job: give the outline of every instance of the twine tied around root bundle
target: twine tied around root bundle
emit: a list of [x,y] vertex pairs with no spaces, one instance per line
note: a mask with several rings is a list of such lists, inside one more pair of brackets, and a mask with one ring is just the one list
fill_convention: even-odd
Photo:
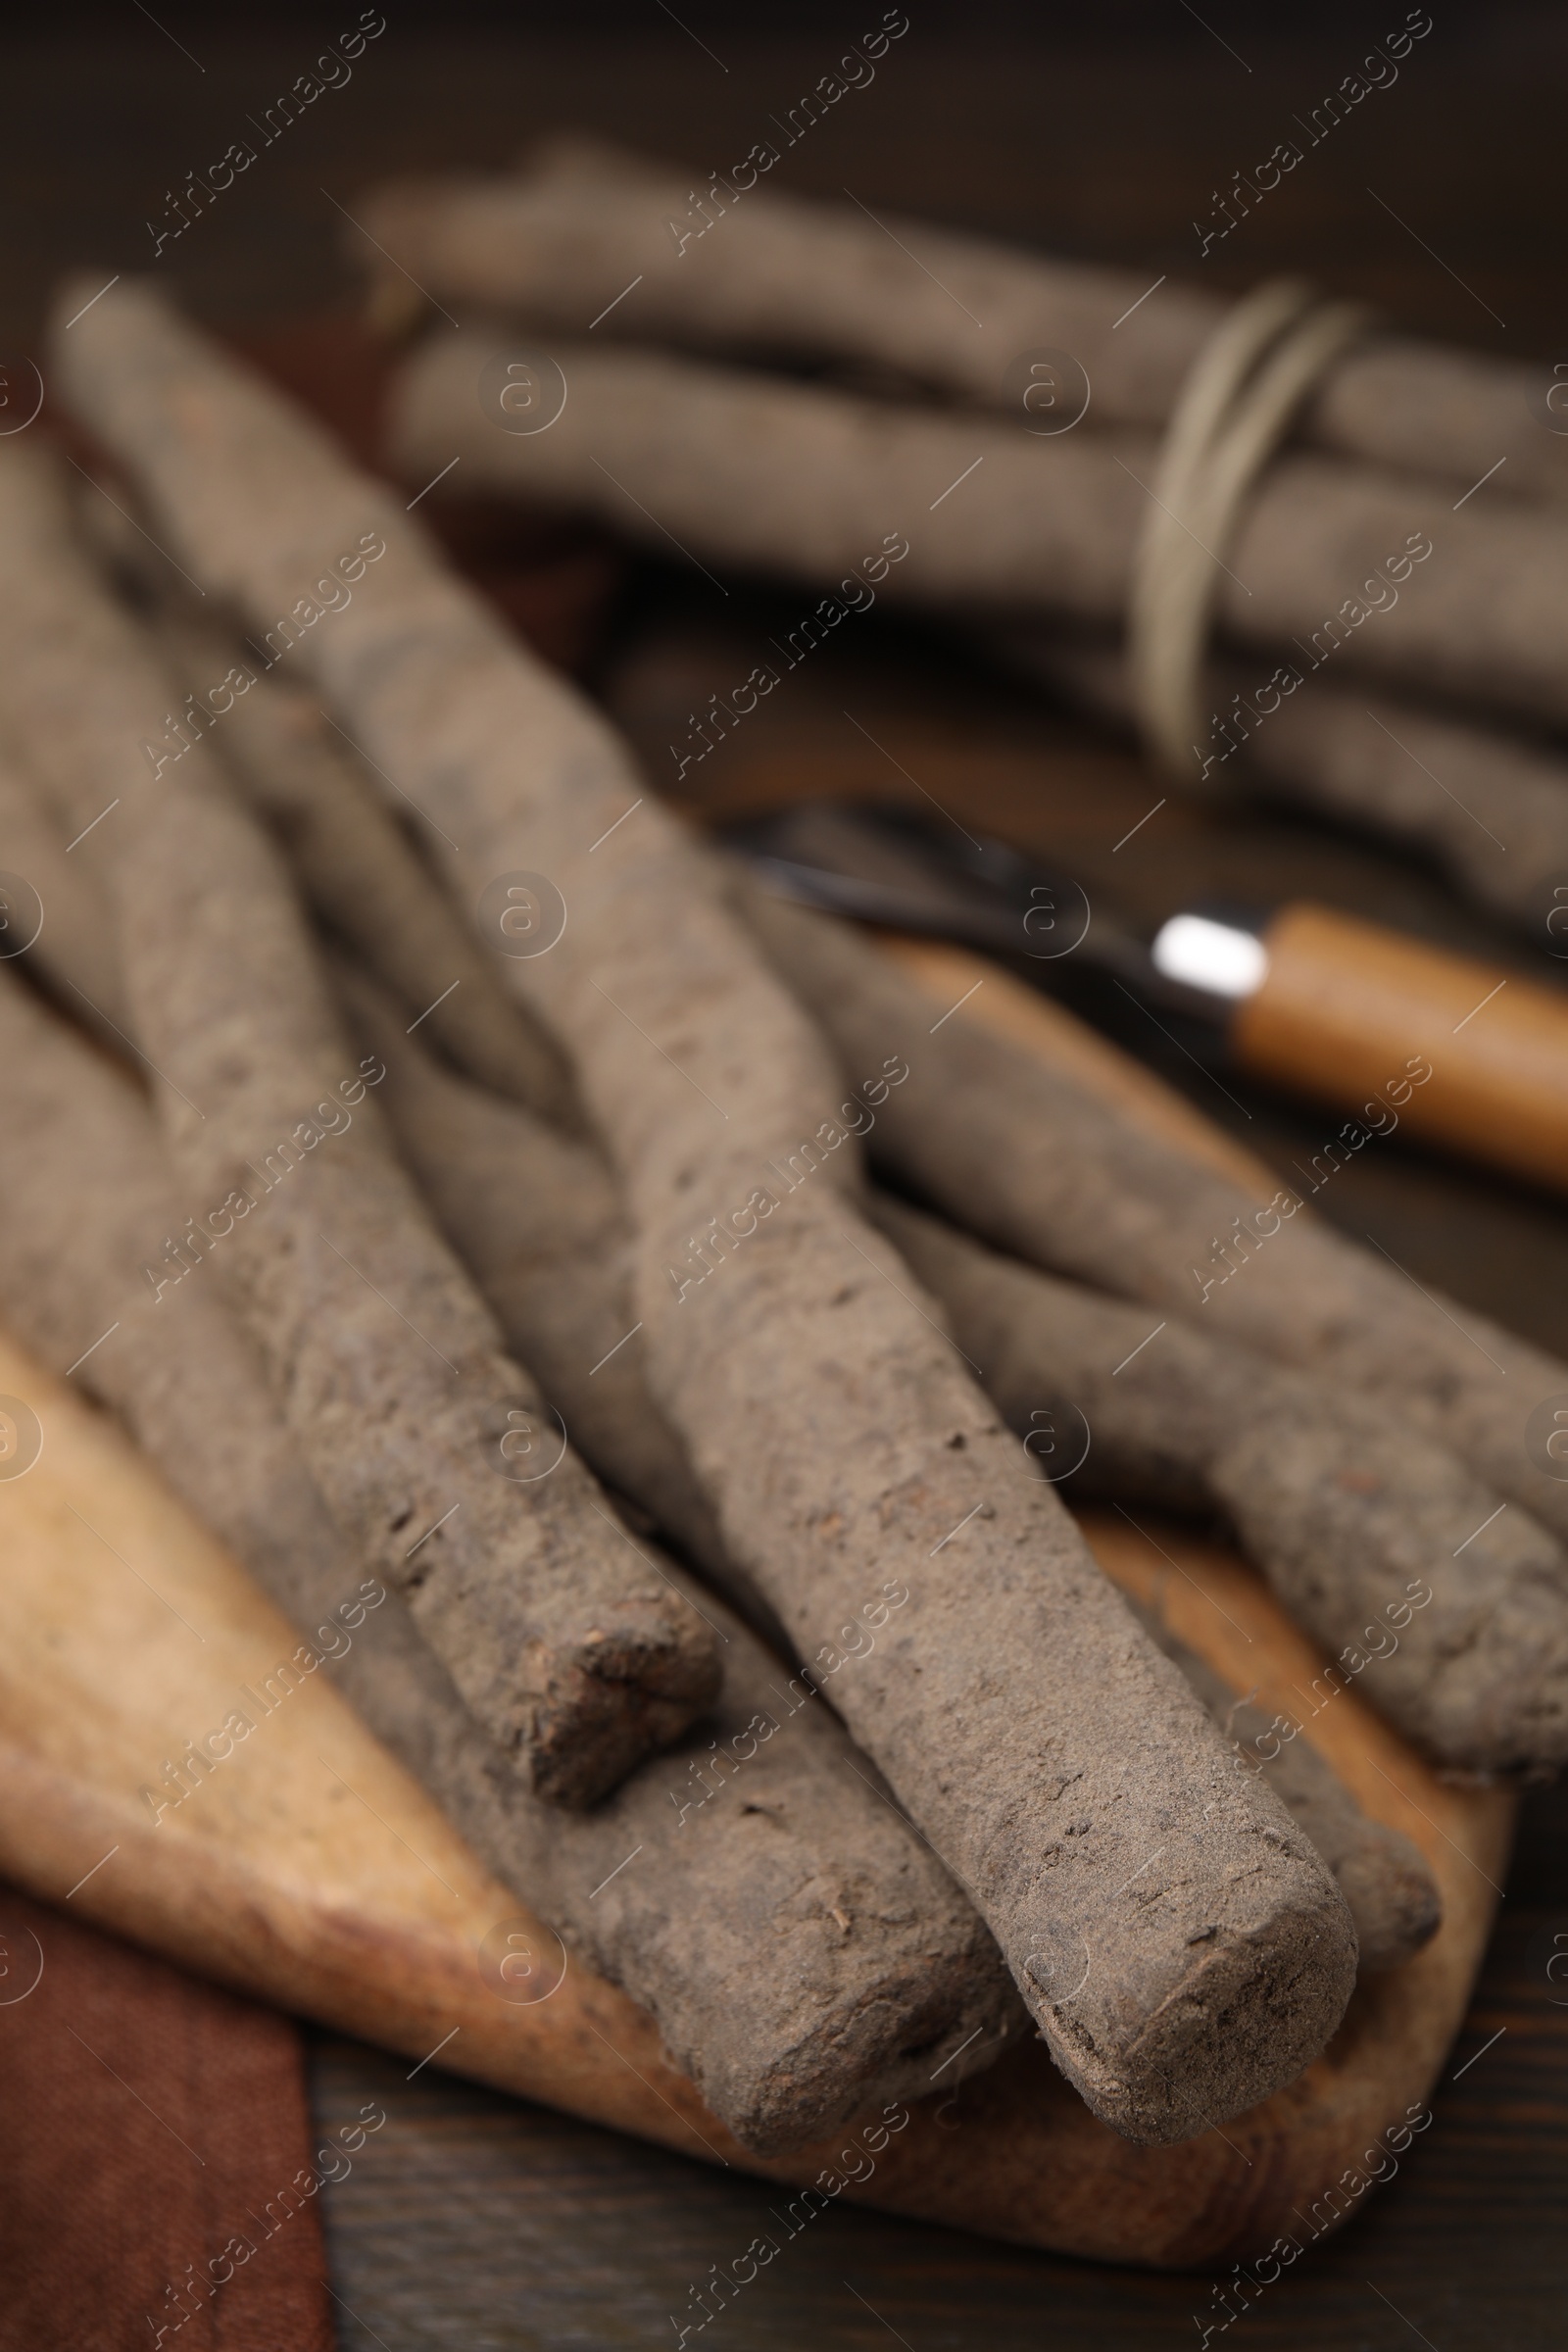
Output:
[[1194,752],[1201,725],[1203,666],[1217,584],[1244,502],[1282,440],[1299,407],[1333,361],[1365,330],[1373,314],[1362,304],[1324,301],[1304,280],[1269,279],[1238,304],[1200,352],[1179,394],[1162,446],[1150,514],[1137,551],[1128,618],[1127,664],[1137,721],[1152,758],[1186,785],[1195,788]]

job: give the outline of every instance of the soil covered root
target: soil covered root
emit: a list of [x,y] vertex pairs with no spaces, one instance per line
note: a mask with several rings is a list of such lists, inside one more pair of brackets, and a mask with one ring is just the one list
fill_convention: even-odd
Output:
[[[620,1984],[655,2017],[667,2050],[741,2142],[763,2155],[785,2153],[892,2099],[913,2100],[990,2064],[1030,2030],[992,1937],[927,1844],[906,1827],[825,1702],[678,1566],[668,1576],[716,1633],[724,1676],[714,1702],[667,1753],[646,1760],[592,1809],[567,1812],[540,1800],[476,1722],[397,1594],[342,1543],[270,1394],[257,1357],[205,1274],[179,1282],[155,1302],[136,1267],[180,1224],[182,1200],[147,1102],[131,1081],[38,1003],[14,970],[0,965],[0,1044],[11,1114],[0,1125],[0,1307],[10,1328],[60,1374],[81,1361],[73,1379],[119,1416],[166,1477],[293,1620],[301,1638],[282,1670],[282,1687],[320,1673],[338,1683],[374,1732],[432,1794],[487,1865],[592,1968]],[[179,1801],[180,1783],[154,1788],[152,1803]]]
[[[360,1039],[388,1063],[382,1107],[444,1230],[491,1304],[509,1340],[564,1412],[595,1467],[703,1559],[704,1571],[755,1616],[765,1606],[726,1560],[678,1439],[651,1402],[630,1306],[631,1241],[611,1175],[591,1152],[443,1068],[405,1036],[382,995],[347,971],[341,974]],[[1127,1307],[997,1260],[981,1246],[950,1232],[923,1254],[917,1245],[932,1222],[885,1199],[872,1200],[871,1215],[897,1238],[965,1347],[983,1347],[992,1390],[1032,1449],[1070,1432],[1074,1408],[1058,1403],[1063,1379],[1081,1394],[1086,1364],[1102,1375],[1126,1348]],[[1282,1737],[1266,1715],[1239,1700],[1207,1664],[1142,1610],[1139,1621],[1181,1669],[1225,1734],[1268,1780],[1335,1874],[1355,1921],[1361,1967],[1393,1967],[1428,1941],[1442,1914],[1436,1884],[1411,1842],[1366,1816],[1327,1762],[1305,1743]],[[1096,1389],[1091,1460],[1108,1463],[1116,1491],[1166,1501],[1211,1503],[1203,1478],[1216,1446],[1211,1420],[1170,1410],[1168,1398],[1120,1393],[1103,1379]],[[990,1266],[1020,1277],[1022,1298],[997,1295],[990,1319],[975,1312]],[[1233,1349],[1232,1387],[1281,1375]],[[1056,1349],[1044,1378],[1029,1341],[1050,1334]],[[1062,1312],[1051,1319],[1038,1294],[1061,1294]],[[1023,1395],[1051,1401],[1014,1410]],[[612,1369],[612,1386],[596,1396],[597,1384]]]
[[315,912],[355,948],[433,1045],[483,1085],[566,1127],[580,1127],[581,1116],[561,1053],[496,978],[495,963],[438,887],[380,786],[308,686],[272,675],[234,633],[179,613],[165,613],[156,627],[161,650],[187,688],[200,697],[220,682],[221,748],[227,767],[252,807],[280,837],[302,891]]
[[[1211,668],[1204,694],[1217,710],[1239,701],[1253,722],[1238,716],[1234,733],[1213,738],[1210,783],[1410,845],[1439,865],[1458,889],[1494,915],[1527,928],[1537,943],[1553,916],[1568,808],[1568,763],[1550,745],[1469,722],[1448,710],[1346,685],[1288,662],[1263,682],[1238,662]],[[1031,629],[990,636],[990,649],[1102,716],[1130,726],[1132,707],[1121,652],[1109,642]]]
[[165,737],[173,689],[149,641],[75,547],[56,467],[13,441],[0,457],[1,601],[13,653],[1,698],[35,771],[108,903],[125,1001],[191,1207],[146,1277],[155,1297],[178,1278],[221,1281],[239,1304],[299,1446],[352,1547],[400,1591],[479,1720],[543,1793],[564,1804],[593,1801],[643,1754],[675,1739],[714,1694],[718,1670],[711,1635],[700,1616],[642,1559],[519,1368],[507,1359],[494,1324],[399,1164],[373,1105],[377,1069],[351,1057],[286,871],[264,832],[221,782],[209,738],[148,760],[144,776],[127,784],[127,764]]
[[111,1051],[122,1051],[123,1007],[120,1001],[119,976],[101,897],[72,858],[46,800],[10,746],[0,746],[0,866],[7,878],[3,888],[6,956],[18,956],[42,988],[54,996]]
[[[589,514],[619,534],[664,549],[666,531],[708,568],[772,575],[815,592],[801,619],[759,669],[759,687],[879,598],[961,617],[967,626],[1046,614],[1102,627],[1126,620],[1159,445],[1144,436],[1080,432],[1040,440],[1008,422],[599,341],[554,344],[551,360],[568,393],[549,430],[514,432],[497,402],[517,346],[495,332],[441,329],[400,362],[389,396],[389,455],[412,487],[458,457],[466,488]],[[1250,499],[1215,597],[1217,626],[1269,674],[1287,650],[1306,673],[1332,659],[1332,670],[1550,721],[1568,717],[1568,690],[1552,616],[1568,594],[1568,507],[1494,497],[1454,511],[1440,485],[1296,450],[1271,465]]]
[[1071,1074],[956,1012],[933,1028],[939,1011],[914,981],[847,924],[772,898],[738,875],[734,895],[778,970],[834,1043],[844,1067],[858,1069],[870,1046],[897,1048],[911,1075],[881,1106],[869,1149],[900,1183],[998,1249],[1315,1374],[1349,1398],[1365,1395],[1440,1443],[1560,1542],[1568,1538],[1568,1487],[1544,1452],[1540,1425],[1568,1395],[1568,1366],[1326,1226],[1292,1186],[1256,1195],[1087,1079],[1088,1055]]
[[[857,1625],[880,1637],[834,1673],[834,1706],[990,1927],[1055,2058],[1098,2113],[1132,2138],[1174,2141],[1251,2104],[1297,2075],[1334,2030],[1354,1978],[1354,1929],[1334,1881],[1272,1793],[1246,1775],[1176,1670],[1150,1643],[912,1293],[912,1278],[856,1205],[854,1097],[726,906],[720,871],[650,797],[606,721],[514,639],[442,564],[393,493],[353,469],[315,426],[140,287],[107,292],[53,343],[64,393],[118,457],[176,559],[264,628],[300,610],[294,655],[367,755],[401,780],[458,846],[442,858],[483,934],[494,886],[554,890],[564,911],[548,950],[502,965],[564,1047],[623,1186],[638,1246],[636,1292],[654,1396],[683,1439],[731,1554],[813,1666],[846,1654],[842,1632]],[[350,601],[305,597],[340,552],[365,547],[367,569]],[[892,1088],[898,1057],[857,1076]]]
[[[536,331],[573,331],[600,311],[602,335],[826,362],[906,388],[912,382],[1009,413],[1016,428],[1070,427],[1080,399],[1085,428],[1163,425],[1193,363],[1227,316],[1228,298],[1176,279],[1150,290],[1146,279],[895,217],[890,227],[923,263],[916,270],[890,240],[887,216],[785,192],[770,175],[783,151],[770,134],[699,189],[678,166],[595,137],[562,135],[537,143],[515,174],[402,178],[364,192],[355,210],[376,242],[345,232],[354,266],[370,271],[381,315],[411,321],[428,309],[409,280],[454,306],[514,315]],[[1340,355],[1304,408],[1301,437],[1368,464],[1472,484],[1503,453],[1516,493],[1568,496],[1568,461],[1536,419],[1537,380],[1526,367],[1386,332],[1368,336]],[[1213,213],[1207,241],[1225,233]]]
[[716,1522],[679,1436],[650,1395],[646,1346],[634,1305],[635,1244],[612,1174],[593,1148],[438,1062],[406,1028],[383,991],[346,956],[331,963],[352,1037],[386,1066],[379,1101],[399,1151],[444,1234],[493,1311],[510,1347],[563,1415],[584,1456],[611,1488],[633,1504],[740,1607],[776,1634],[772,1612],[727,1558]]
[[1397,1830],[1367,1815],[1324,1756],[1302,1739],[1282,1741],[1276,1721],[1238,1692],[1200,1656],[1165,1628],[1153,1610],[1135,1605],[1137,1615],[1157,1644],[1178,1664],[1250,1766],[1264,1775],[1333,1871],[1354,1918],[1362,1971],[1378,1972],[1402,1965],[1429,1942],[1443,1921],[1442,1897],[1435,1876],[1414,1842]]
[[1152,1333],[1148,1312],[1002,1256],[903,1202],[879,1197],[871,1213],[945,1309],[958,1346],[984,1366],[986,1389],[1046,1468],[1043,1446],[1058,1439],[1063,1469],[1083,1443],[1083,1489],[1223,1513],[1294,1619],[1321,1642],[1332,1660],[1307,1703],[1319,1709],[1350,1685],[1438,1763],[1467,1776],[1540,1777],[1568,1759],[1568,1569],[1559,1543],[1521,1509],[1508,1509],[1449,1449],[1364,1397],[1349,1398],[1323,1378],[1279,1366],[1243,1346],[1174,1322]]

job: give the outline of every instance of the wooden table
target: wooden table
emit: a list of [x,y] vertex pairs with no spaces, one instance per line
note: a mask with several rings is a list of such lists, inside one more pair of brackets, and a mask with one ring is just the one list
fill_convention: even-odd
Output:
[[[1328,9],[1289,51],[1269,45],[1243,11],[1116,8],[1033,44],[980,6],[919,12],[869,89],[839,106],[787,160],[790,185],[930,214],[1158,273],[1197,268],[1195,218],[1356,63],[1372,30],[1357,11]],[[507,2347],[674,2343],[691,2286],[751,2232],[766,2191],[590,2128],[325,2037],[316,2044],[316,2092],[323,2123],[373,2094],[394,2120],[327,2204],[344,2345]],[[350,85],[319,100],[156,265],[205,317],[250,326],[340,296],[355,187],[390,168],[500,164],[537,127],[581,123],[688,160],[706,177],[833,64],[845,28],[836,11],[791,10],[789,37],[761,35],[710,8],[573,11],[570,36],[496,33],[480,11],[404,7],[358,63]],[[1547,1791],[1530,1798],[1493,1954],[1425,2137],[1397,2180],[1237,2322],[1253,2347],[1544,2347],[1561,2342],[1568,1990],[1546,1977],[1552,1950],[1568,1950],[1567,1805]],[[1204,264],[1204,274],[1237,287],[1286,267],[1377,301],[1407,323],[1509,354],[1555,360],[1564,243],[1555,173],[1568,55],[1549,20],[1448,10],[1405,62],[1396,86],[1368,100]],[[149,267],[148,218],[308,65],[337,18],[285,14],[242,34],[171,7],[13,43],[7,179],[26,200],[0,303],[0,352],[25,355],[51,279],[66,266]],[[847,2209],[826,2215],[759,2297],[710,2329],[714,2342],[754,2347],[1132,2346],[1197,2340],[1221,2315],[1210,2280],[1102,2271]],[[799,791],[879,788],[825,725],[839,686],[875,702],[881,741],[919,744],[972,817],[1022,840],[1103,858],[1116,809],[1155,798],[1128,758],[911,637],[879,629],[822,670],[813,701],[707,785],[711,813]],[[1417,1273],[1568,1353],[1568,1215],[1555,1203],[1393,1143],[1345,1170],[1325,1212],[1381,1241]],[[1265,899],[1289,888],[1515,960],[1524,954],[1397,858],[1282,820],[1177,824],[1115,870],[1149,913],[1200,885]],[[627,712],[653,725],[662,667],[696,645],[720,658],[723,622],[676,572],[642,571],[611,672]],[[1280,1164],[1320,1141],[1321,1119],[1238,1085],[1236,1112],[1189,1072],[1195,1097]]]

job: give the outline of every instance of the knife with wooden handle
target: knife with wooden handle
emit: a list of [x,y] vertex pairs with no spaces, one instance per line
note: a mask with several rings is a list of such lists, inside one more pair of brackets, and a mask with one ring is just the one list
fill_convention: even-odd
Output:
[[1308,903],[1279,909],[1259,936],[1265,964],[1256,987],[1238,1002],[1228,1034],[1236,1063],[1255,1075],[1354,1111],[1380,1126],[1385,1105],[1409,1132],[1557,1190],[1568,1189],[1568,1000],[1518,975]]
[[727,838],[777,890],[883,925],[986,949],[1097,1021],[1102,1009],[1071,985],[1089,967],[1108,986],[1103,1005],[1134,1004],[1176,1022],[1202,1058],[1327,1103],[1350,1115],[1323,1149],[1328,1157],[1398,1129],[1556,1191],[1568,1190],[1568,994],[1320,906],[1296,902],[1262,915],[1198,907],[1169,917],[1147,945],[1116,912],[1065,875],[1046,876],[1005,846],[877,805],[802,804],[729,829]]

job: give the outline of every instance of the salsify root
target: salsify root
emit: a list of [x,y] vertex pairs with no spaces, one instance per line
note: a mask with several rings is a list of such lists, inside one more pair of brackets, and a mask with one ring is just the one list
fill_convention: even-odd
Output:
[[1442,1897],[1435,1877],[1418,1848],[1401,1832],[1367,1815],[1328,1761],[1304,1737],[1282,1734],[1280,1721],[1233,1689],[1215,1669],[1167,1628],[1154,1608],[1132,1603],[1150,1636],[1178,1665],[1249,1764],[1265,1776],[1334,1872],[1356,1924],[1360,1968],[1371,1973],[1402,1965],[1431,1940],[1443,1919]]
[[[757,670],[777,679],[849,616],[882,598],[977,621],[1045,613],[1103,627],[1125,620],[1159,453],[1140,436],[1075,433],[1040,441],[999,419],[901,404],[656,352],[563,341],[552,352],[567,393],[548,430],[513,432],[492,394],[515,347],[494,333],[442,330],[403,358],[389,396],[390,455],[416,484],[458,455],[467,488],[568,507],[665,552],[671,536],[704,567],[769,574],[811,590],[799,621],[774,648],[759,640]],[[1568,511],[1500,499],[1454,506],[1446,487],[1419,476],[1378,473],[1315,452],[1285,454],[1260,480],[1239,523],[1214,594],[1216,627],[1237,645],[1338,674],[1368,676],[1560,721],[1568,704],[1553,616],[1568,594]]]
[[[766,2156],[788,2150],[891,2098],[914,2098],[986,2065],[1028,2029],[993,1940],[927,1845],[903,1824],[827,1706],[679,1568],[666,1573],[722,1633],[723,1684],[711,1707],[668,1754],[648,1759],[592,1810],[565,1812],[537,1798],[476,1723],[397,1595],[345,1545],[322,1506],[252,1351],[208,1280],[187,1276],[156,1302],[134,1270],[179,1224],[181,1202],[148,1105],[131,1083],[34,1000],[15,973],[0,971],[0,1036],[11,1114],[0,1126],[0,1308],[15,1333],[62,1374],[90,1347],[73,1381],[119,1414],[162,1473],[293,1619],[303,1639],[273,1678],[283,1692],[318,1671],[336,1678],[377,1735],[433,1794],[485,1862],[592,1967],[620,1984],[655,2016],[667,2050],[741,2142]],[[142,1797],[151,1812],[202,1798],[204,1753],[191,1741]]]
[[[1563,841],[1568,822],[1568,764],[1550,746],[1481,728],[1450,712],[1311,676],[1305,664],[1291,660],[1265,678],[1230,662],[1214,665],[1206,690],[1213,707],[1208,789],[1284,805],[1409,845],[1438,865],[1460,892],[1492,914],[1505,918],[1559,955],[1568,947],[1568,884],[1564,884]],[[1113,644],[1016,629],[989,639],[991,649],[1102,716],[1129,725],[1132,706],[1121,654]]]
[[[1280,1366],[1233,1341],[1175,1322],[1154,1331],[1148,1308],[1115,1301],[999,1254],[906,1203],[881,1195],[871,1212],[925,1286],[941,1300],[957,1344],[983,1366],[984,1385],[1048,1475],[1071,1468],[1083,1445],[1083,1490],[1223,1512],[1292,1616],[1335,1658],[1304,1702],[1318,1712],[1350,1684],[1442,1766],[1472,1775],[1540,1773],[1568,1759],[1568,1565],[1559,1543],[1522,1511],[1501,1512],[1498,1497],[1450,1450],[1362,1396],[1346,1396],[1322,1377]],[[1463,1541],[1490,1518],[1489,1543]]]
[[416,1020],[452,1059],[490,1089],[529,1104],[562,1125],[581,1124],[568,1075],[553,1043],[497,982],[493,963],[442,893],[432,890],[420,857],[350,745],[304,683],[270,674],[270,662],[234,633],[175,611],[163,614],[155,632],[170,663],[199,700],[221,680],[227,691],[220,747],[227,767],[282,841],[311,907],[356,949]]
[[351,1034],[386,1065],[380,1103],[399,1150],[443,1232],[492,1309],[511,1348],[561,1412],[585,1457],[616,1493],[629,1498],[742,1608],[758,1609],[757,1593],[735,1577],[712,1512],[679,1438],[649,1393],[647,1353],[634,1306],[635,1246],[611,1171],[592,1149],[438,1063],[402,1030],[383,992],[346,957],[333,964]]
[[[589,1151],[448,1071],[397,1033],[383,998],[348,971],[342,975],[359,1033],[388,1064],[382,1105],[435,1213],[515,1347],[564,1412],[594,1465],[702,1559],[705,1573],[755,1614],[757,1598],[727,1564],[678,1440],[648,1397],[638,1337],[630,1326],[630,1240],[611,1177]],[[1208,1466],[1222,1449],[1216,1427],[1263,1376],[1275,1389],[1261,1405],[1328,1418],[1311,1383],[1194,1338],[1189,1356],[1147,1393],[1117,1392],[1102,1376],[1125,1347],[1129,1308],[1016,1267],[1024,1297],[1002,1298],[984,1340],[1003,1376],[988,1382],[1033,1451],[1049,1419],[1053,1435],[1069,1430],[1073,1407],[1059,1401],[1063,1388],[1085,1394],[1097,1374],[1091,1458],[1110,1463],[1112,1492],[1182,1504],[1224,1499]],[[1322,1756],[1231,1691],[1206,1664],[1142,1611],[1141,1618],[1251,1765],[1262,1771],[1335,1874],[1353,1915],[1362,1966],[1396,1966],[1431,1937],[1442,1912],[1435,1881],[1408,1839],[1367,1817]],[[995,1260],[980,1245],[949,1232],[927,1259],[909,1255],[965,1346],[974,1334],[973,1298]],[[1218,1356],[1222,1375],[1214,1412],[1181,1411],[1175,1383],[1213,1372]],[[902,1240],[914,1213],[883,1198],[871,1214]],[[1351,1551],[1372,1531],[1356,1522],[1357,1486],[1343,1496]],[[1426,1628],[1407,1595],[1398,1594],[1399,1623]],[[1054,1345],[1022,1362],[1048,1324]],[[1030,1292],[1044,1294],[1059,1311],[1043,1313]],[[613,1368],[613,1388],[599,1396],[595,1384]]]
[[714,1694],[718,1665],[705,1621],[641,1562],[521,1371],[506,1359],[494,1323],[430,1222],[376,1120],[373,1064],[357,1068],[338,1026],[285,870],[263,831],[215,776],[205,743],[159,761],[125,800],[126,766],[161,734],[171,689],[150,645],[72,542],[59,481],[48,464],[11,444],[0,464],[0,539],[8,552],[3,598],[12,651],[4,702],[109,902],[125,999],[192,1204],[163,1262],[144,1269],[155,1297],[186,1267],[214,1254],[263,1353],[291,1430],[351,1544],[402,1592],[475,1714],[542,1791],[563,1802],[591,1801],[644,1753],[672,1740]]
[[[902,1182],[1003,1251],[1196,1324],[1320,1377],[1352,1396],[1367,1393],[1443,1443],[1511,1504],[1518,1504],[1560,1540],[1568,1537],[1568,1492],[1531,1432],[1531,1414],[1568,1396],[1568,1367],[1328,1228],[1288,1184],[1262,1199],[1108,1095],[975,1023],[957,1010],[949,1020],[908,976],[841,921],[778,901],[737,876],[736,895],[780,971],[833,1039],[846,1068],[858,1068],[870,1043],[892,1040],[912,1073],[882,1108],[870,1148]],[[1477,1571],[1513,1555],[1492,1552],[1495,1527],[1464,1551]]]
[[[853,1200],[854,1110],[813,1032],[766,970],[725,903],[718,875],[643,789],[612,731],[447,573],[395,496],[352,469],[316,427],[140,288],[113,287],[54,342],[63,393],[123,465],[166,546],[265,631],[291,614],[292,652],[359,744],[431,813],[458,850],[443,855],[460,896],[486,922],[496,888],[558,896],[564,922],[545,952],[502,964],[570,1055],[588,1113],[612,1152],[639,1239],[635,1297],[654,1395],[683,1438],[734,1560],[760,1587],[802,1656],[821,1659],[889,1583],[908,1590],[894,1629],[835,1676],[839,1711],[988,1922],[1057,2061],[1099,2113],[1133,2138],[1177,2140],[1289,2082],[1334,2028],[1353,1977],[1353,1930],[1337,1886],[1269,1791],[1249,1780],[1174,1668],[1153,1649],[907,1289],[910,1278]],[[728,1233],[705,1287],[669,1272],[722,1216]],[[337,558],[376,551],[346,599],[327,586]],[[806,1141],[816,1171],[793,1187],[772,1170]],[[881,1054],[858,1077],[888,1089],[902,1065]]]
[[[1224,1339],[1173,1325],[1151,1347],[1147,1311],[1012,1260],[887,1194],[871,1193],[866,1209],[934,1300],[1043,1481],[1074,1473],[1074,1492],[1227,1516],[1290,1613],[1338,1659],[1307,1705],[1324,1706],[1351,1683],[1439,1763],[1468,1774],[1530,1773],[1568,1750],[1568,1567],[1555,1541],[1520,1513],[1487,1549],[1473,1544],[1455,1559],[1455,1542],[1496,1510],[1497,1499],[1452,1453],[1408,1424]],[[612,1177],[592,1152],[441,1067],[405,1037],[372,988],[344,973],[356,1035],[386,1065],[382,1108],[438,1222],[495,1312],[505,1334],[603,1477],[648,1512],[741,1607],[756,1610],[756,1594],[731,1564],[679,1439],[649,1397],[646,1354],[632,1303],[633,1243]]]
[[[410,279],[455,308],[510,313],[534,331],[576,333],[599,313],[602,335],[808,359],[884,371],[975,404],[1008,410],[1019,427],[1068,424],[1087,396],[1086,425],[1156,427],[1165,421],[1195,358],[1227,318],[1232,299],[1172,275],[1159,281],[1025,251],[935,225],[777,191],[765,175],[781,157],[770,137],[697,187],[680,168],[593,138],[543,142],[515,175],[416,177],[382,184],[360,196],[353,262],[408,301]],[[1518,495],[1568,497],[1568,456],[1550,431],[1544,385],[1529,367],[1386,331],[1371,333],[1337,359],[1300,417],[1302,437],[1366,465],[1424,471],[1468,488],[1505,456],[1507,484]],[[1216,210],[1191,256],[1196,267],[1230,218]]]
[[25,954],[44,984],[112,1050],[122,1046],[125,1012],[101,896],[69,854],[67,844],[15,750],[0,744],[0,960]]

